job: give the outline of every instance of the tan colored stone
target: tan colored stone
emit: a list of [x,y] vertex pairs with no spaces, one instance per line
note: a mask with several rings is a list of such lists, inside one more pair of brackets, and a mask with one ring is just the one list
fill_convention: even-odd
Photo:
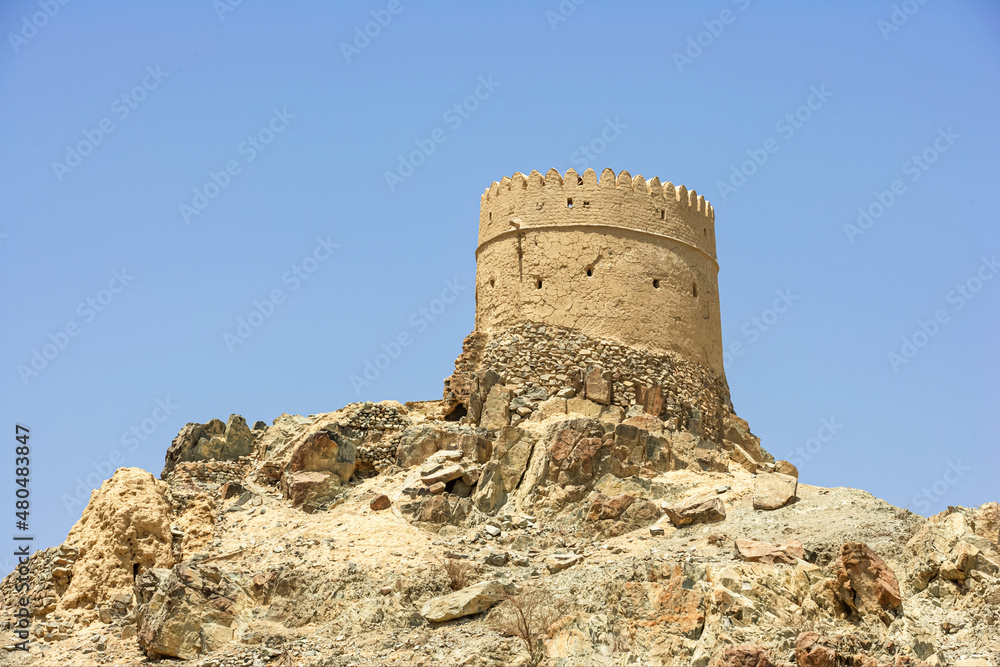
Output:
[[604,407],[586,398],[574,397],[566,401],[567,412],[570,413],[592,418],[599,418]]
[[787,461],[779,460],[774,463],[774,471],[777,473],[784,474],[798,479],[799,475],[797,467]]
[[496,438],[494,453],[499,463],[500,475],[505,493],[512,493],[519,483],[524,473],[534,445],[535,436],[526,430],[514,427],[503,427]]
[[510,412],[509,405],[513,395],[513,391],[504,385],[496,384],[491,389],[483,406],[481,419],[479,425],[485,428],[500,428],[510,424]]
[[672,524],[678,527],[695,523],[706,523],[724,520],[726,516],[724,502],[719,498],[709,498],[700,500],[695,500],[675,506],[664,506],[664,510]]
[[439,469],[425,475],[421,474],[421,482],[427,486],[431,486],[438,482],[445,483],[461,477],[465,474],[465,468],[459,464],[452,464],[447,466],[443,466]]
[[758,562],[768,564],[780,563],[793,564],[804,557],[804,550],[801,542],[794,540],[782,545],[776,546],[769,543],[740,538],[735,541],[739,555],[744,560],[750,562]]
[[738,444],[734,444],[731,456],[732,460],[741,466],[750,473],[756,473],[758,469],[758,462],[754,460],[752,456],[747,452]]
[[553,396],[540,403],[530,418],[531,421],[543,421],[555,416],[563,416],[567,414],[567,399],[556,397]]
[[783,507],[796,498],[797,486],[797,479],[788,475],[777,473],[767,473],[756,476],[754,490],[753,505],[755,509],[774,510]]
[[502,583],[497,581],[485,581],[454,592],[450,594],[429,600],[421,607],[420,614],[427,620],[431,622],[442,622],[465,616],[481,613],[499,602],[505,589]]

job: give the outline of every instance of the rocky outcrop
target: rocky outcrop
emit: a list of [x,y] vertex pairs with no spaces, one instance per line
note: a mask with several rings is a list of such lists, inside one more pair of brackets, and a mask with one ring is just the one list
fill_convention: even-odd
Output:
[[664,511],[673,525],[679,527],[699,523],[711,523],[725,520],[726,516],[725,506],[721,498],[708,498],[706,499],[697,499],[673,506],[664,506]]
[[131,590],[134,574],[154,568],[171,567],[174,562],[173,543],[176,538],[170,529],[174,511],[171,502],[168,484],[155,478],[151,473],[135,468],[121,468],[93,494],[89,504],[65,541],[78,555],[71,569],[66,569],[65,576],[68,585],[59,605],[63,609],[91,606],[105,602],[114,594]]
[[209,459],[233,461],[250,454],[253,449],[255,437],[242,416],[233,414],[225,424],[216,418],[205,424],[190,423],[183,427],[168,449],[166,455],[166,462],[160,478],[167,478],[173,470],[178,462],[204,461]]
[[349,428],[336,426],[327,429],[313,432],[292,451],[286,469],[286,474],[304,472],[329,472],[336,476],[341,483],[347,483],[353,474],[356,466],[356,452],[360,434]]
[[164,656],[191,660],[221,648],[234,638],[237,604],[244,596],[244,590],[224,572],[212,566],[191,562],[178,564],[171,569],[153,569],[138,576],[135,583],[137,635],[139,644],[149,657],[155,658]]

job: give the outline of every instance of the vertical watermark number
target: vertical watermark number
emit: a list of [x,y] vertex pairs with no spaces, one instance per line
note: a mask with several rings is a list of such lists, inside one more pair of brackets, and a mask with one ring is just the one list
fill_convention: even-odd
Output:
[[27,594],[30,584],[30,567],[29,560],[32,537],[25,534],[29,529],[30,503],[30,492],[28,487],[30,476],[30,464],[29,429],[17,423],[15,430],[15,527],[18,532],[14,534],[14,554],[18,559],[17,576],[15,582],[15,591],[20,594],[14,611],[14,634],[20,641],[15,643],[17,650],[28,651],[29,627],[32,612],[30,608],[31,601]]

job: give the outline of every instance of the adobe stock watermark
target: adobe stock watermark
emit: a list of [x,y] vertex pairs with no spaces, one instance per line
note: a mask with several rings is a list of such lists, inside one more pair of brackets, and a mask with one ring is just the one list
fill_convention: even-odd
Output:
[[[192,217],[198,215],[231,184],[233,178],[242,173],[243,167],[238,159],[232,159],[227,162],[222,170],[209,172],[207,182],[201,187],[195,187],[190,205],[185,202],[179,203],[179,211],[184,223],[189,224]],[[243,157],[243,164],[249,164],[274,141],[275,137],[286,129],[295,115],[289,113],[286,106],[281,109],[274,108],[270,120],[255,133],[250,135],[236,147],[237,154]]]
[[404,330],[388,341],[380,344],[381,352],[376,353],[373,358],[364,358],[364,367],[360,374],[352,374],[349,379],[356,393],[360,395],[363,388],[371,386],[381,375],[414,341],[414,336],[422,333],[447,310],[448,306],[456,301],[461,293],[467,290],[468,286],[460,283],[458,278],[444,281],[444,286],[439,296],[412,312],[408,319],[409,329]]
[[801,445],[790,451],[786,455],[786,459],[798,468],[802,468],[810,461],[843,429],[844,425],[837,422],[835,417],[820,419],[820,426],[813,437],[809,438]]
[[[764,141],[761,148],[747,149],[746,153],[750,157],[738,166],[732,164],[730,176],[727,181],[717,181],[716,185],[724,203],[734,193],[748,182],[748,179],[756,173],[780,147],[777,139],[771,137]],[[791,139],[833,95],[834,94],[825,88],[825,83],[818,86],[813,85],[810,89],[810,94],[802,105],[779,118],[775,124],[775,130],[785,140]]]
[[354,27],[354,35],[352,43],[342,41],[339,46],[346,62],[350,63],[353,57],[360,55],[362,51],[370,45],[372,41],[380,35],[383,29],[389,26],[395,16],[401,13],[404,8],[400,0],[390,0],[384,9],[372,10],[370,13],[372,20]]
[[213,0],[212,5],[220,21],[225,21],[226,15],[236,10],[243,2],[243,0]]
[[936,503],[945,497],[951,488],[961,480],[967,472],[971,471],[973,467],[963,465],[961,459],[947,460],[945,470],[942,476],[930,485],[924,488],[912,498],[909,504],[914,505],[919,513],[929,513],[932,508],[932,503]]
[[41,29],[48,25],[49,21],[58,14],[62,6],[68,5],[71,0],[40,0],[37,4],[41,11],[22,17],[19,32],[8,32],[8,39],[14,52],[18,53],[20,49],[38,34]]
[[919,10],[928,0],[903,0],[902,2],[892,5],[892,11],[889,16],[888,20],[880,19],[876,22],[876,26],[882,35],[884,41],[888,41],[890,34],[899,30],[908,21],[910,17],[916,14]]
[[918,320],[914,332],[903,337],[898,351],[892,351],[887,354],[888,363],[894,372],[898,373],[901,366],[909,364],[917,355],[940,332],[941,328],[951,320],[951,313],[960,311],[981,291],[986,283],[992,280],[1000,269],[996,255],[989,258],[983,257],[975,272],[966,280],[957,284],[945,296],[946,303],[952,306],[950,311],[946,308],[937,308],[931,317]]
[[[858,216],[854,224],[845,223],[843,228],[848,240],[852,244],[879,220],[907,190],[906,185],[900,178],[891,182],[887,190],[881,191],[877,190],[873,192],[874,200],[865,206],[857,208]],[[954,133],[950,125],[946,128],[938,128],[936,137],[930,145],[904,162],[901,168],[904,175],[909,177],[910,182],[916,182],[937,162],[941,155],[949,150],[961,135]]]
[[[252,336],[254,332],[273,316],[278,306],[285,303],[287,295],[283,290],[275,288],[262,300],[253,300],[253,308],[247,315],[238,317],[236,321],[236,326],[233,333],[227,331],[222,334],[222,338],[231,354]],[[288,293],[296,291],[329,259],[334,249],[338,248],[339,244],[332,242],[329,235],[325,238],[317,237],[317,242],[311,253],[284,272],[281,277],[282,284],[288,285]]]
[[[428,138],[414,140],[416,149],[409,152],[406,156],[400,154],[397,168],[393,171],[385,171],[384,176],[391,193],[393,191],[415,172],[416,168],[423,164],[435,151],[438,145],[447,141],[448,135],[444,128],[438,127],[429,134]],[[479,107],[481,103],[489,98],[502,83],[493,80],[492,74],[478,77],[478,84],[470,95],[446,109],[442,116],[443,120],[453,132],[461,127]]]
[[[683,73],[684,67],[694,63],[723,33],[727,25],[734,23],[738,15],[732,9],[724,9],[720,13],[718,18],[703,21],[705,30],[699,31],[696,35],[688,37],[686,46],[683,53],[676,51],[671,54],[679,73]],[[751,0],[732,0],[733,4],[737,5],[740,11],[744,11],[751,5]]]
[[48,341],[40,346],[31,350],[29,361],[25,364],[19,364],[16,369],[23,385],[28,386],[29,382],[40,375],[68,346],[71,340],[80,335],[84,326],[94,321],[98,315],[108,308],[116,298],[135,278],[125,267],[119,270],[113,270],[107,285],[79,303],[75,311],[80,320],[71,319],[54,332],[48,332]]
[[741,332],[746,339],[746,344],[742,341],[734,341],[724,347],[723,354],[724,369],[728,370],[734,361],[745,354],[750,346],[757,342],[765,332],[769,331],[777,322],[783,314],[787,312],[800,297],[792,293],[790,288],[775,290],[776,297],[770,306],[764,309],[757,315],[744,322],[740,329]]
[[545,10],[545,17],[552,31],[556,31],[561,23],[564,23],[568,18],[574,14],[578,7],[582,5],[587,0],[561,0],[555,10]]
[[[91,463],[94,472],[76,478],[73,494],[65,493],[60,497],[68,514],[78,515],[88,502],[92,490],[100,487],[103,481],[111,477],[114,473],[125,461],[125,455],[122,450],[114,449],[103,460]],[[148,415],[121,434],[120,443],[127,453],[134,452],[155,433],[164,422],[181,407],[168,398],[155,400],[155,406]]]
[[617,140],[628,126],[620,121],[617,115],[614,120],[606,117],[604,126],[598,135],[585,145],[581,145],[570,157],[571,162],[581,174],[601,155],[607,150],[609,144]]
[[[53,161],[51,166],[57,179],[61,184],[65,176],[81,165],[86,157],[93,153],[97,146],[102,144],[106,136],[115,130],[115,124],[111,117],[105,117],[97,123],[97,127],[82,130],[83,139],[73,145],[67,145],[63,162]],[[160,70],[160,66],[147,66],[143,77],[138,85],[114,99],[110,106],[110,112],[116,116],[119,121],[124,121],[147,97],[149,93],[156,89],[169,74]]]

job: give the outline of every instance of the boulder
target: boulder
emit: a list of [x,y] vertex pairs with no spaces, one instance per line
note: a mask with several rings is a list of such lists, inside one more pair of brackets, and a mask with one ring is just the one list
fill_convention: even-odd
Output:
[[356,459],[357,443],[360,439],[358,434],[346,428],[334,427],[311,433],[297,446],[292,451],[286,471],[286,475],[289,473],[323,471],[330,472],[337,476],[341,482],[347,484],[354,472],[357,464]]
[[793,564],[805,557],[802,543],[796,540],[791,541],[786,544],[778,546],[763,542],[740,538],[736,540],[736,545],[740,558],[749,562],[758,562],[768,564],[782,563]]
[[189,562],[179,564],[170,569],[155,569],[139,574],[135,582],[137,638],[140,646],[151,659],[165,656],[191,660],[220,649],[233,640],[238,601],[245,596],[244,591],[229,575],[212,566]]
[[706,523],[720,521],[726,518],[725,506],[720,498],[714,497],[706,499],[695,500],[672,506],[664,506],[664,510],[673,525],[678,527],[695,523]]
[[505,591],[503,584],[497,581],[485,581],[454,592],[450,594],[432,599],[424,603],[420,611],[421,616],[431,622],[442,622],[483,612],[500,602]]
[[783,507],[796,498],[798,480],[788,475],[777,473],[766,473],[756,476],[754,487],[753,508],[764,510],[774,510]]
[[304,506],[312,508],[317,508],[335,499],[341,491],[341,481],[337,475],[328,471],[308,471],[302,472],[287,473],[282,480],[282,489],[286,497],[293,506]]
[[602,494],[598,494],[591,504],[586,518],[590,521],[595,521],[611,519],[618,519],[624,511],[635,502],[635,497],[627,494],[622,494],[612,497],[608,497]]
[[391,502],[388,496],[383,493],[372,500],[368,506],[374,511],[381,511],[387,509],[391,506]]
[[887,612],[897,610],[901,604],[899,585],[895,575],[884,560],[863,543],[844,543],[834,566],[837,582],[835,592],[838,598],[849,608],[863,615],[873,614],[887,622],[892,619]]

